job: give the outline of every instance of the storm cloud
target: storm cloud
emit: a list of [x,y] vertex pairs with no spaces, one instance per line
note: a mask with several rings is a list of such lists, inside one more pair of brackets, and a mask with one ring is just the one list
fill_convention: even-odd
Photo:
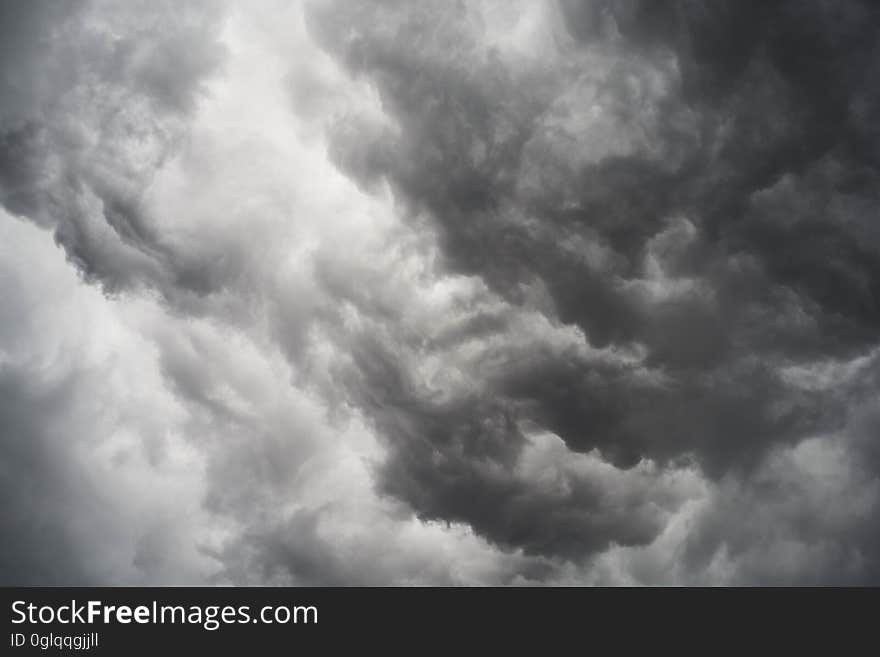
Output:
[[875,584],[880,576],[880,471],[877,394],[880,371],[880,132],[880,14],[871,2],[604,1],[500,2],[117,3],[94,0],[0,3],[0,197],[3,224],[0,389],[4,545],[0,572],[9,583],[492,584]]

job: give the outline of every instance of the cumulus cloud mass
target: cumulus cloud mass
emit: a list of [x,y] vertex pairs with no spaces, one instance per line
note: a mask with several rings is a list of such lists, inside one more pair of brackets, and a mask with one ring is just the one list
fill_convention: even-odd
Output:
[[880,584],[880,6],[868,0],[710,0],[227,1],[1,0],[0,7],[0,578],[4,584],[498,585],[507,584]]

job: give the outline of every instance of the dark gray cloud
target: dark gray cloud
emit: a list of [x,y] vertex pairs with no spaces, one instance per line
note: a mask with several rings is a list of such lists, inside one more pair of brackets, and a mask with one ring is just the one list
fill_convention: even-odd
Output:
[[102,2],[19,2],[12,0],[3,3],[2,20],[4,56],[0,92],[0,195],[7,210],[54,229],[55,238],[84,273],[110,290],[146,284],[171,295],[177,289],[203,294],[220,285],[223,274],[215,273],[205,262],[193,263],[168,243],[144,208],[143,199],[157,168],[169,157],[183,133],[183,123],[197,102],[204,81],[221,63],[224,51],[217,40],[222,7],[215,3],[191,3],[179,8],[171,4],[133,3],[124,7]]
[[[847,417],[870,390],[843,395],[797,386],[782,375],[783,369],[861,356],[876,345],[880,277],[877,233],[876,134],[871,132],[878,108],[872,93],[880,21],[873,3],[740,3],[562,2],[552,39],[535,30],[521,53],[506,42],[492,42],[492,19],[478,4],[322,4],[310,14],[315,35],[354,74],[375,84],[391,128],[337,131],[333,153],[340,166],[368,186],[385,179],[414,216],[426,217],[439,236],[444,262],[453,271],[478,277],[511,305],[528,306],[545,294],[553,321],[579,328],[592,347],[642,351],[638,367],[614,361],[600,365],[570,354],[508,352],[491,372],[478,370],[481,390],[457,403],[439,403],[410,389],[393,358],[371,344],[359,366],[358,395],[391,445],[383,486],[427,517],[463,520],[498,543],[547,554],[589,554],[610,544],[650,544],[663,525],[656,517],[644,522],[637,503],[603,516],[600,492],[585,485],[546,506],[538,489],[514,485],[509,476],[524,446],[523,422],[556,433],[574,453],[594,450],[625,469],[645,459],[664,464],[690,458],[712,478],[749,481],[768,454],[827,433],[847,432]],[[499,28],[520,34],[515,19]],[[714,512],[726,519],[738,515],[729,509]]]
[[880,317],[880,233],[877,228],[879,11],[871,2],[524,1],[255,3],[252,12],[214,2],[83,2],[0,2],[0,228],[13,245],[1,251],[0,361],[3,521],[13,535],[0,552],[2,578],[23,583],[455,584],[490,583],[876,583],[880,493],[876,400]]

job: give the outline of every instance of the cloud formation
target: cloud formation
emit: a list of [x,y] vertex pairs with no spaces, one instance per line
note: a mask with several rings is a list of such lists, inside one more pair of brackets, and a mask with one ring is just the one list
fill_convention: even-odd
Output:
[[869,2],[557,2],[258,2],[249,10],[223,3],[113,3],[85,0],[74,4],[3,2],[0,120],[3,307],[0,311],[0,359],[3,519],[14,538],[3,548],[0,572],[9,583],[477,584],[871,583],[879,580],[880,470],[876,441],[880,267],[877,98],[880,16]]

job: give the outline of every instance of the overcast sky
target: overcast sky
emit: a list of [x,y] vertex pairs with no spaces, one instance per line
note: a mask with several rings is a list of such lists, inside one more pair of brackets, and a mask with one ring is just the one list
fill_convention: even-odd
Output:
[[880,5],[871,1],[474,0],[293,2],[0,0],[0,584],[368,584],[880,584]]

